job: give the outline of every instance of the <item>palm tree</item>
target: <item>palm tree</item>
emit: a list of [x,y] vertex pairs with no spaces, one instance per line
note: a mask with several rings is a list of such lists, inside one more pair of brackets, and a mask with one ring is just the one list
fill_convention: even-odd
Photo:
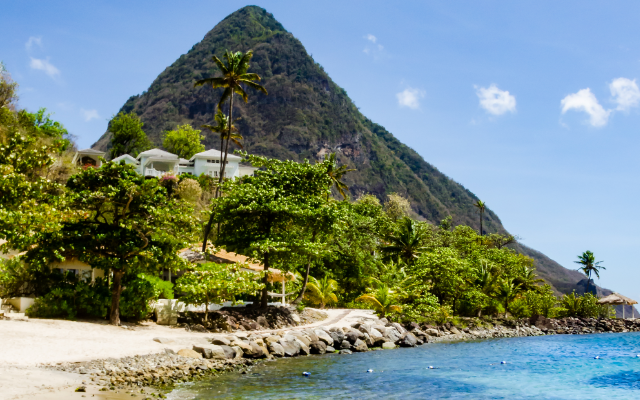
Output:
[[426,249],[423,245],[424,237],[424,233],[417,229],[417,225],[415,221],[407,217],[404,217],[400,224],[399,230],[388,238],[389,245],[382,246],[381,251],[388,253],[395,254],[409,265],[414,260],[418,258],[421,253]]
[[508,304],[517,297],[520,291],[521,291],[520,284],[516,284],[513,279],[505,279],[500,282],[497,288],[496,297],[504,302],[505,314],[505,319],[508,311]]
[[[225,139],[229,139],[231,141],[240,148],[243,148],[241,141],[244,138],[239,134],[237,132],[238,130],[235,125],[231,125],[231,137],[229,137],[228,118],[221,110],[217,110],[215,117],[216,125],[202,125],[201,127],[211,130],[211,131],[219,134],[221,142],[220,148],[221,160],[223,159],[223,148]],[[222,177],[222,168],[225,163],[221,163],[220,168],[220,174]],[[216,197],[218,197],[219,185],[216,189]]]
[[[491,273],[491,269],[486,261],[483,261],[480,266],[477,276],[470,282],[475,286],[484,294],[490,297],[495,291],[496,280],[495,276]],[[482,316],[482,307],[480,307],[477,316],[480,317]]]
[[583,253],[583,254],[578,256],[578,261],[574,261],[575,263],[583,265],[577,270],[582,271],[587,277],[588,279],[587,286],[587,292],[591,281],[591,275],[595,274],[598,279],[600,270],[606,270],[606,268],[600,265],[603,261],[597,261],[596,263],[594,253],[588,250]]
[[331,153],[328,158],[329,164],[328,174],[331,180],[333,186],[335,186],[338,192],[342,195],[343,199],[346,199],[347,196],[345,191],[348,190],[348,186],[343,182],[341,180],[346,173],[351,171],[355,171],[355,169],[350,169],[345,165],[337,166],[336,159],[336,153]]
[[326,275],[323,279],[319,280],[313,277],[309,277],[310,281],[307,285],[306,298],[313,302],[320,304],[320,308],[324,308],[326,305],[339,302],[335,293],[338,288],[338,284],[335,280],[331,279]]
[[538,289],[540,287],[536,284],[544,282],[544,280],[539,278],[535,273],[534,269],[523,265],[518,276],[513,280],[520,285],[523,291],[534,290]]
[[[229,99],[229,110],[228,121],[233,121],[233,112],[234,94],[240,95],[245,102],[248,102],[248,96],[243,87],[243,85],[262,92],[266,95],[267,91],[264,87],[254,82],[261,80],[260,76],[254,73],[246,73],[250,66],[249,62],[253,54],[251,50],[244,53],[240,52],[232,53],[227,50],[223,57],[227,63],[225,64],[216,56],[211,57],[222,73],[222,77],[208,78],[199,80],[195,83],[195,87],[205,85],[209,85],[213,88],[225,88],[218,105],[218,109],[221,110],[224,103]],[[229,133],[224,148],[224,157],[218,187],[223,182],[227,159],[229,142],[232,135],[232,123],[228,123],[228,129]],[[213,221],[214,215],[213,212],[205,228],[202,251],[206,251],[207,240]]]
[[486,206],[484,202],[480,200],[477,201],[477,202],[473,204],[479,210],[480,214],[480,234],[482,237],[483,233],[483,215],[485,211]]
[[355,301],[363,302],[369,304],[374,307],[378,314],[382,318],[387,314],[394,311],[401,311],[401,307],[399,305],[395,305],[396,295],[387,285],[381,285],[371,293],[364,294],[358,297]]

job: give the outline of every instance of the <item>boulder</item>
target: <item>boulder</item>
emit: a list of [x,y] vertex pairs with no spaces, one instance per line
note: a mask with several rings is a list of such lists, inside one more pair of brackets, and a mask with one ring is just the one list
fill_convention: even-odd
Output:
[[350,349],[351,347],[351,345],[349,341],[345,340],[344,339],[341,343],[340,348],[343,349]]
[[340,345],[345,338],[344,332],[340,330],[330,331],[330,335],[334,341],[334,344],[338,346]]
[[424,331],[427,335],[435,337],[439,337],[441,335],[439,331],[436,329],[433,328],[429,328]]
[[394,322],[395,323],[391,323],[391,327],[392,326],[401,334],[399,335],[403,335],[408,331],[398,323]]
[[265,358],[267,355],[261,346],[260,346],[256,343],[252,341],[248,344],[247,349],[243,348],[243,357],[246,358],[257,359],[261,358]]
[[223,350],[227,359],[232,359],[236,358],[236,354],[235,350],[231,347],[226,345],[219,345]]
[[193,350],[201,354],[202,354],[203,358],[208,359],[227,359],[225,352],[221,346],[215,345],[199,345],[201,346],[194,345]]
[[363,352],[368,351],[368,348],[365,342],[359,339],[357,339],[353,345],[353,350],[359,352]]
[[300,346],[300,350],[299,354],[302,355],[308,355],[310,354],[310,350],[308,345],[297,338],[296,339],[293,339],[298,342]]
[[368,333],[364,333],[365,338],[363,340],[367,345],[368,347],[372,347],[374,346],[374,342]]
[[282,345],[281,345],[277,342],[269,342],[268,344],[268,348],[271,354],[276,357],[284,357],[285,355],[285,351]]
[[364,339],[364,333],[361,332],[356,330],[351,330],[345,334],[345,338],[351,343],[354,344],[357,340],[362,339]]
[[226,338],[222,337],[214,337],[211,341],[212,344],[217,345],[222,345],[229,346],[231,342],[231,341]]
[[396,347],[396,345],[392,342],[384,342],[381,347],[384,349],[395,349]]
[[410,323],[406,324],[406,328],[408,331],[412,331],[416,329],[420,329],[420,325],[415,322],[408,322]]
[[358,324],[357,328],[360,332],[365,333],[370,335],[370,332],[371,328],[368,324],[360,323],[362,324]]
[[408,332],[400,339],[399,345],[402,347],[415,347],[417,344],[417,339],[412,333]]
[[298,314],[294,313],[292,313],[291,316],[290,316],[293,321],[297,324],[301,323],[301,319]]
[[311,329],[306,329],[308,330],[303,330],[303,333],[309,338],[310,342],[314,342],[319,340],[318,336],[315,331]]
[[332,345],[334,343],[334,339],[328,333],[323,330],[319,329],[314,330],[316,335],[318,339],[318,340],[322,341],[328,346]]
[[234,347],[230,347],[234,350],[235,353],[235,357],[233,358],[238,359],[243,358],[243,349],[238,346],[232,346]]
[[309,347],[312,354],[325,354],[327,351],[327,346],[325,342],[324,341],[316,340],[318,341],[313,341]]
[[230,346],[233,347],[238,347],[242,349],[243,353],[247,352],[251,352],[251,347],[248,342],[240,340],[235,341],[231,342]]
[[339,354],[352,354],[352,351],[351,351],[347,349],[343,349],[339,351]]
[[307,346],[311,343],[311,341],[308,337],[308,336],[303,334],[303,333],[295,331],[292,331],[291,333],[294,338],[299,340]]
[[389,321],[385,318],[381,318],[379,321],[380,323],[385,325],[389,323]]
[[553,325],[551,324],[551,320],[541,315],[535,315],[531,317],[530,317],[529,321],[530,325],[536,326],[538,328],[543,329],[552,329]]
[[328,353],[332,353],[336,351],[336,349],[335,348],[331,346],[327,346],[326,348],[326,352]]
[[202,354],[191,349],[180,349],[177,354],[183,357],[192,358],[202,358]]
[[259,316],[256,320],[257,324],[261,326],[261,327],[268,328],[270,327],[270,325],[267,320],[264,316]]
[[299,342],[295,341],[295,339],[287,340],[283,338],[278,343],[283,347],[284,355],[287,357],[294,357],[298,355],[300,351],[300,347]]
[[388,329],[383,336],[386,341],[391,341],[389,342],[397,343],[401,338],[402,337],[395,328],[393,329]]
[[265,338],[264,341],[267,345],[270,343],[278,343],[281,338],[278,336],[272,335]]
[[453,334],[460,334],[460,331],[454,326],[453,326],[448,330]]

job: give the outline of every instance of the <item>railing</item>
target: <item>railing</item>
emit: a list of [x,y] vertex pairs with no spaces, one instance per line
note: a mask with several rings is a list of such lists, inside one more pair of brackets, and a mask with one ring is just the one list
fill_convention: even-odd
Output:
[[144,174],[144,176],[163,177],[162,176],[167,173],[167,171],[159,171],[152,168],[146,168]]

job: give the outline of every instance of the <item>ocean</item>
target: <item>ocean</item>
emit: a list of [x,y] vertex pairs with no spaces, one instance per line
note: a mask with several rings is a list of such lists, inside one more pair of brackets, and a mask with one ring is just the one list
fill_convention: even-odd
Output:
[[[256,367],[248,374],[229,374],[206,381],[182,385],[167,397],[174,400],[214,399],[640,399],[640,333],[616,333],[618,334],[558,335],[428,344],[414,348],[373,351],[348,355],[329,355],[301,357],[268,362]],[[305,371],[311,373],[307,378],[301,374]]]

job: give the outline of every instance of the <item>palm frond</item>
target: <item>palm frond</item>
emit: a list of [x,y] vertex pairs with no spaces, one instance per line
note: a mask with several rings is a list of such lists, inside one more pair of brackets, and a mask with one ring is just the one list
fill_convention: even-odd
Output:
[[266,88],[256,83],[249,80],[241,79],[240,82],[253,89],[256,90],[263,92],[266,95],[268,95]]

